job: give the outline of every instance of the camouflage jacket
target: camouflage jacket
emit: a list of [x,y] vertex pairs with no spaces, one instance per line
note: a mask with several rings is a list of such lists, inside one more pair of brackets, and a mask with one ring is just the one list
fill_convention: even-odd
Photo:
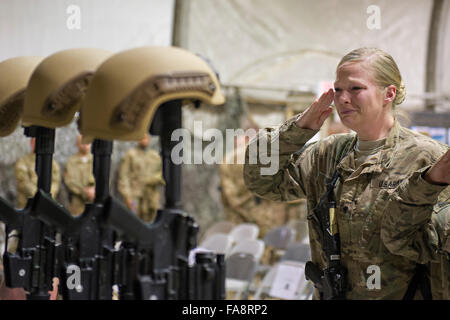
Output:
[[83,212],[85,204],[88,200],[84,189],[91,186],[95,186],[95,179],[93,175],[93,157],[91,153],[84,156],[77,154],[72,155],[67,162],[64,171],[64,182],[70,193],[70,212],[77,215]]
[[432,222],[435,227],[438,234],[439,240],[437,259],[430,263],[430,276],[431,288],[433,299],[446,300],[450,300],[450,203],[448,199],[442,199],[445,201],[435,206],[432,217]]
[[135,200],[140,198],[145,194],[145,189],[152,188],[165,184],[162,174],[162,161],[160,155],[155,150],[151,149],[147,151],[137,147],[128,151],[123,158],[120,164],[118,182],[118,190],[123,197]]
[[442,193],[437,190],[425,192],[420,186],[423,182],[420,174],[427,169],[422,169],[412,175],[401,183],[395,192],[391,196],[382,221],[381,230],[381,237],[385,246],[392,253],[422,264],[428,264],[432,295],[433,299],[448,300],[450,296],[450,236],[450,187],[447,187]]
[[[258,197],[248,190],[243,179],[243,164],[233,163],[232,160],[228,160],[219,165],[219,172],[221,180],[221,197],[225,215],[225,219],[236,224],[245,223],[255,223],[259,228],[259,237],[262,238],[273,228],[283,225],[289,220],[300,218],[301,212],[301,204],[276,202]],[[236,150],[229,155],[229,157],[239,153],[245,154],[245,145],[244,148]]]
[[[385,243],[382,234],[386,224],[385,214],[392,198],[398,192],[400,183],[415,174],[417,191],[426,196],[437,195],[444,190],[445,186],[431,185],[420,178],[420,174],[427,169],[446,151],[446,147],[427,137],[404,128],[396,121],[387,138],[385,144],[381,150],[369,157],[367,161],[356,169],[354,162],[354,147],[357,141],[356,134],[337,134],[305,146],[305,143],[315,135],[318,131],[298,128],[295,124],[296,116],[275,129],[265,129],[249,145],[279,139],[279,171],[273,175],[260,175],[260,168],[265,165],[248,163],[249,156],[247,147],[246,162],[244,169],[244,178],[248,188],[259,195],[272,200],[289,201],[299,198],[306,197],[310,215],[327,188],[325,182],[337,171],[341,176],[334,190],[337,204],[336,214],[341,241],[341,261],[348,271],[348,289],[346,297],[350,299],[402,299],[407,289],[409,281],[413,275],[418,257],[425,257],[427,253],[419,252],[405,256],[392,253]],[[312,261],[324,268],[326,261],[318,236],[318,226],[309,219],[310,244]],[[379,266],[382,287],[374,289],[368,283],[372,268],[369,266]],[[418,232],[416,226],[403,224],[403,232]],[[415,250],[426,250],[428,246],[424,245]],[[437,200],[437,196],[428,200],[434,204]],[[427,213],[431,216],[432,206],[429,205]]]
[[[35,169],[35,160],[36,158],[35,153],[29,153],[23,157],[18,160],[15,165],[15,175],[17,186],[17,204],[18,208],[24,208],[28,199],[29,198],[33,197],[37,190],[37,182],[38,178]],[[60,177],[60,167],[54,159],[52,165],[52,174],[51,193],[53,197],[56,197],[59,191],[61,175]]]

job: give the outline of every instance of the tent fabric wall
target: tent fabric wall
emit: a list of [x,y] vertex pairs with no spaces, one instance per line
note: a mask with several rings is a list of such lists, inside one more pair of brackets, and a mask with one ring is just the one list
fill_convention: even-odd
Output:
[[[210,58],[218,70],[224,83],[237,83],[245,85],[292,86],[306,85],[315,89],[320,80],[334,80],[336,64],[343,55],[353,49],[364,46],[375,46],[390,53],[397,62],[404,78],[407,92],[419,94],[425,92],[427,41],[433,0],[412,0],[408,1],[370,0],[281,0],[277,1],[251,0],[240,1],[236,0],[220,1],[198,0],[189,0],[189,5],[184,4],[185,13],[188,17],[179,43],[184,47]],[[371,5],[378,6],[380,14],[380,29],[369,29],[368,21],[373,14],[369,9]],[[405,100],[405,104],[414,107],[421,107],[420,101],[414,100],[412,95]]]
[[[46,56],[60,50],[79,47],[96,47],[117,52],[129,48],[148,45],[171,45],[174,0],[134,0],[130,1],[114,0],[97,0],[93,1],[85,0],[41,0],[37,1],[23,0],[15,0],[13,1],[1,1],[0,6],[0,61],[12,57],[23,55],[39,55]],[[79,15],[71,9],[75,7],[79,8]],[[76,27],[76,21],[80,22],[78,30]]]

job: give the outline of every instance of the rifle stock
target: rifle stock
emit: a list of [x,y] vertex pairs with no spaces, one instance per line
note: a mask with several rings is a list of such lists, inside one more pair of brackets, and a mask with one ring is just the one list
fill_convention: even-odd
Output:
[[0,221],[4,222],[5,224],[9,226],[10,229],[16,229],[21,227],[23,220],[23,216],[20,215],[20,211],[16,209],[10,204],[7,201],[0,197]]
[[52,198],[47,194],[41,190],[38,190],[34,198],[32,205],[31,215],[37,218],[46,224],[59,232],[66,234],[74,234],[79,232],[81,225],[81,219],[72,216],[69,211],[65,209],[62,205],[58,203]]

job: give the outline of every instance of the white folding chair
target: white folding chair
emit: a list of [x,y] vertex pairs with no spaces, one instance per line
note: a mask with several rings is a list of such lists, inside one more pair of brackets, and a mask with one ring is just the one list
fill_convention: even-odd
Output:
[[236,225],[232,222],[228,221],[220,221],[215,223],[207,229],[204,233],[201,238],[201,242],[205,240],[210,236],[217,233],[229,234],[231,231],[235,226]]
[[296,242],[287,246],[287,247],[284,254],[280,259],[282,261],[286,260],[290,261],[294,261],[301,262],[306,264],[306,262],[311,260],[311,253],[310,246],[311,245],[300,242]]
[[296,235],[296,230],[289,226],[280,226],[271,229],[265,236],[263,240],[264,240],[265,244],[279,250],[285,250],[287,246],[295,241]]
[[309,243],[309,233],[308,224],[306,221],[302,221],[297,219],[295,219],[290,221],[285,225],[292,228],[297,231],[296,232],[296,241],[298,242]]
[[258,272],[262,274],[268,271],[273,263],[279,260],[279,259],[285,252],[287,246],[295,241],[296,234],[296,230],[290,226],[284,225],[285,226],[280,226],[270,229],[264,237],[263,240],[266,246],[273,248],[274,260],[271,259],[271,263],[267,265],[265,264],[260,264]]
[[230,255],[225,261],[226,265],[226,277],[225,286],[227,293],[235,292],[234,299],[238,299],[242,297],[247,300],[250,285],[252,282],[257,270],[258,263],[253,254],[249,253],[239,253],[239,252]]
[[259,228],[256,224],[250,223],[243,223],[234,227],[229,234],[233,241],[235,243],[239,242],[244,239],[257,239],[259,232]]
[[234,254],[235,253],[245,253],[252,254],[255,258],[258,263],[261,259],[264,252],[265,246],[264,241],[263,241],[259,239],[243,239],[237,243],[232,247],[230,251],[230,255]]
[[232,246],[232,240],[230,236],[226,234],[218,233],[217,234],[213,234],[206,239],[200,243],[198,247],[210,250],[216,253],[227,254],[228,254]]
[[[285,260],[287,261],[281,261],[274,265],[266,274],[260,284],[257,288],[254,297],[255,300],[263,299],[267,296],[292,300],[310,300],[312,296],[312,287],[309,281],[305,277],[304,272],[305,268],[305,264],[300,262]],[[279,276],[286,272],[286,266],[290,272],[296,272],[295,277],[296,282],[294,283],[288,279],[288,282],[277,282],[284,280]],[[279,290],[274,290],[277,284],[282,287],[288,285],[295,285],[295,287],[290,289],[288,297],[286,293]]]
[[210,236],[199,244],[196,248],[192,249],[189,253],[189,265],[193,265],[195,262],[195,257],[196,253],[201,252],[210,252],[222,254],[226,256],[228,255],[232,245],[232,241],[230,237],[226,234],[217,233]]

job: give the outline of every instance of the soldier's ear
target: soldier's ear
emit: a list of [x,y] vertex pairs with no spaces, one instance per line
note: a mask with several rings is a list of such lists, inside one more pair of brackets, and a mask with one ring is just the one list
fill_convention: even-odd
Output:
[[387,105],[393,102],[396,96],[397,89],[394,85],[390,85],[386,87],[384,91],[384,104]]

